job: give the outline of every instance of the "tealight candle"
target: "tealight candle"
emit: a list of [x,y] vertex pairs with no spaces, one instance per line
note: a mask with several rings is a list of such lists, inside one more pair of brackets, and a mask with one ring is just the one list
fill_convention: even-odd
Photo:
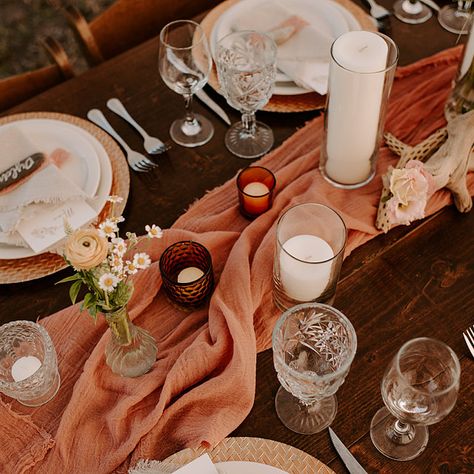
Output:
[[34,374],[42,366],[41,361],[37,357],[33,356],[24,356],[15,361],[11,368],[12,377],[16,383],[17,382],[24,380]]
[[282,245],[282,249],[280,253],[280,276],[283,287],[288,296],[297,301],[306,302],[317,299],[325,290],[330,280],[332,260],[334,253],[330,245],[323,239],[314,235],[298,235],[289,239]]
[[177,277],[177,282],[180,283],[190,283],[195,281],[202,277],[205,273],[200,269],[196,267],[187,267],[180,271]]
[[237,183],[239,194],[240,211],[245,217],[254,218],[268,210],[272,204],[272,194],[276,181],[272,172],[263,167],[251,166],[241,171],[237,178]]

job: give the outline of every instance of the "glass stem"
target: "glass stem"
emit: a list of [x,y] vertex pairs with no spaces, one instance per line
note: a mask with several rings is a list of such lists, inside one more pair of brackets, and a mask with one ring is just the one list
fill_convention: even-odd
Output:
[[464,14],[469,15],[471,7],[472,1],[470,0],[458,0],[457,5],[458,3],[458,11]]
[[185,107],[185,121],[188,125],[192,126],[195,125],[195,119],[192,105],[193,101],[193,94],[186,94],[184,95]]
[[387,429],[387,435],[390,440],[396,444],[403,445],[408,444],[414,439],[415,433],[415,428],[411,425],[407,423],[402,422],[397,419],[394,423],[389,425]]
[[255,113],[253,112],[247,113],[249,112],[243,112],[242,115],[242,123],[244,131],[245,136],[253,138],[254,136],[255,138],[256,128],[256,122]]

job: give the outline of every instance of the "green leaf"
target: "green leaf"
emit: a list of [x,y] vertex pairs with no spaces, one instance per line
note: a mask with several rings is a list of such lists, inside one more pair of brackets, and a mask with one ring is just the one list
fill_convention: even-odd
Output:
[[64,283],[72,281],[80,280],[81,279],[81,275],[77,273],[73,275],[65,278],[55,283],[56,284]]
[[92,306],[96,304],[96,297],[95,295],[91,293],[87,293],[84,298],[83,307],[84,309],[88,309]]
[[76,281],[76,282],[72,284],[69,290],[69,295],[72,303],[75,304],[78,294],[82,285],[82,281]]
[[96,323],[97,319],[97,315],[98,309],[97,311],[97,306],[94,305],[89,308],[88,307],[88,311],[91,316],[94,320]]

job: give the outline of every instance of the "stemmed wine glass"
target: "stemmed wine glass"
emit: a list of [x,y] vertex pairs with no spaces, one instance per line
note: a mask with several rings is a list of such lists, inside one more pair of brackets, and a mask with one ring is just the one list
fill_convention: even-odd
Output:
[[207,82],[212,66],[212,60],[206,36],[200,25],[190,20],[177,20],[166,25],[160,33],[159,68],[161,77],[168,87],[184,97],[186,112],[185,117],[174,121],[169,129],[172,140],[183,146],[194,147],[207,143],[213,137],[214,131],[212,123],[202,115],[193,113],[192,108],[192,97],[195,92],[203,88]]
[[253,31],[243,31],[229,34],[219,41],[217,47],[216,62],[220,86],[229,104],[242,113],[242,121],[231,126],[225,137],[225,143],[230,152],[241,158],[251,159],[261,156],[270,150],[274,142],[273,133],[270,127],[260,122],[256,122],[255,111],[264,107],[272,95],[276,72],[276,59],[277,47],[273,40],[267,35]]
[[460,34],[465,34],[469,33],[470,23],[472,21],[471,14],[472,0],[458,0],[454,6],[454,4],[446,5],[439,10],[438,17],[439,23],[447,30],[453,33]]
[[277,322],[273,332],[272,344],[274,365],[281,385],[277,393],[275,401],[277,415],[286,427],[295,432],[303,434],[311,434],[319,432],[331,424],[337,412],[337,402],[335,394],[344,381],[356,352],[357,342],[355,331],[349,320],[340,312],[331,306],[313,302],[298,305],[286,310]]
[[445,343],[429,338],[417,338],[409,341],[402,346],[389,365],[382,380],[381,392],[386,407],[381,408],[372,419],[370,431],[372,441],[377,449],[386,456],[392,459],[403,461],[414,459],[424,450],[428,442],[428,432],[427,425],[435,424],[449,414],[456,402],[459,387],[460,373],[460,365],[457,356]]
[[393,6],[393,11],[395,16],[400,20],[406,23],[415,24],[426,22],[432,15],[431,10],[419,0],[397,0]]

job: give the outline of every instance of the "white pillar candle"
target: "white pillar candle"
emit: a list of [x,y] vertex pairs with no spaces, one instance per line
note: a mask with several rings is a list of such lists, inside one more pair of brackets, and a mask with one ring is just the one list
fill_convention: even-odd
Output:
[[21,381],[29,377],[35,373],[41,366],[41,361],[37,357],[33,356],[26,356],[20,358],[13,363],[11,370],[12,377],[15,382]]
[[243,190],[244,194],[255,197],[263,196],[269,193],[269,189],[264,183],[260,182],[251,182],[245,186]]
[[280,276],[281,282],[286,294],[293,299],[297,301],[305,302],[313,300],[319,297],[325,291],[330,279],[332,261],[326,261],[334,258],[334,253],[331,247],[325,240],[313,235],[306,235],[304,234],[295,236],[287,240],[282,246],[283,250],[280,253]]
[[202,277],[205,273],[200,269],[196,267],[187,267],[180,271],[177,278],[178,283],[190,283],[195,281]]
[[375,33],[364,31],[351,31],[340,36],[334,43],[332,49],[333,60],[330,65],[327,137],[327,159],[325,170],[328,176],[335,181],[349,185],[363,182],[372,173],[370,160],[375,150],[385,74],[367,74],[383,71],[387,66],[388,47],[384,39]]

